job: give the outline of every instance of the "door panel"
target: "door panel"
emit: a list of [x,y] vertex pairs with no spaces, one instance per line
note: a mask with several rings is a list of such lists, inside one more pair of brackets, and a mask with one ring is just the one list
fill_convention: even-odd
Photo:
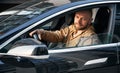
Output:
[[[68,67],[68,73],[69,71],[71,72],[78,71],[82,73],[82,72],[85,73],[87,72],[85,71],[94,72],[98,72],[99,70],[99,73],[107,73],[105,72],[113,73],[117,73],[117,69],[115,65],[117,64],[117,54],[116,50],[117,52],[116,46],[114,47],[115,46],[110,47],[112,46],[107,46],[109,47],[104,47],[93,49],[90,47],[88,47],[92,49],[90,50],[86,50],[78,51],[68,52],[64,53],[66,52],[60,53],[52,53],[51,52],[50,57],[55,59],[60,58],[63,60],[65,61],[63,62],[68,62],[64,64],[65,66],[65,64],[68,65],[69,69]],[[77,49],[75,48],[71,48],[73,49],[70,48],[70,50]],[[78,49],[83,49],[81,48],[77,48]],[[69,67],[70,66],[72,67]]]
[[118,66],[109,66],[111,67],[106,67],[96,68],[88,70],[78,71],[72,73],[118,73],[117,69],[116,71],[117,67]]

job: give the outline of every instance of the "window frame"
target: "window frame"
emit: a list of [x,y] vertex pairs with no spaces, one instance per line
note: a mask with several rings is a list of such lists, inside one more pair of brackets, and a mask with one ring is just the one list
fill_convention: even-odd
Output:
[[[57,17],[64,15],[65,13],[69,13],[70,12],[71,13],[75,11],[81,9],[79,10],[87,8],[94,8],[92,7],[96,8],[95,7],[97,8],[102,6],[106,6],[110,5],[110,6],[114,4],[102,5],[104,4],[96,5],[98,4],[94,5],[86,6],[75,9],[69,11],[62,14],[59,14],[59,15],[52,18],[48,20],[44,21],[41,23],[37,22],[34,24],[30,26],[29,27],[24,29],[24,30],[17,34],[19,35],[16,35],[16,38],[20,37],[19,36],[24,34],[28,32],[29,30],[29,33],[32,28],[32,30],[39,25],[37,24],[40,24],[40,26],[44,25],[44,23],[46,23],[53,19],[55,19]],[[10,39],[8,42],[11,41]],[[112,16],[111,19],[112,21]],[[15,41],[15,36],[14,39]],[[112,7],[114,7],[113,5]],[[34,25],[34,27],[32,26]],[[63,9],[63,11],[64,11],[64,10]],[[25,33],[25,31],[26,31],[26,32]],[[110,34],[110,31],[109,32]],[[13,39],[12,38],[12,40],[13,40]],[[4,45],[3,44],[3,46],[4,46]],[[95,46],[96,46],[96,45],[95,44]]]

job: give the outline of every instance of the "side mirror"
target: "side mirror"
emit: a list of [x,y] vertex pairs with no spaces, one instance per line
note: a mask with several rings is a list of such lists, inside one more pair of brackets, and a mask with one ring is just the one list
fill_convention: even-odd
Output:
[[8,51],[7,54],[12,55],[24,57],[28,58],[39,59],[45,59],[49,57],[48,53],[48,49],[47,49],[46,45],[42,44],[43,45],[29,45],[23,46],[19,46]]
[[37,59],[35,60],[40,59],[38,60],[43,59],[48,59],[49,57],[48,50],[46,46],[47,45],[42,45],[44,44],[40,45],[31,45],[21,46],[14,48],[10,50],[6,53],[0,53],[0,57],[1,61],[7,64],[10,64],[15,66],[28,68],[29,67],[33,67],[34,66],[32,62],[31,63],[31,59],[34,59],[32,60]]

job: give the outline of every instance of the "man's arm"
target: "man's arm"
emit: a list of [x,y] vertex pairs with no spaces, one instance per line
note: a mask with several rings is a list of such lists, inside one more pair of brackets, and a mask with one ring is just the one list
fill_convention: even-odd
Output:
[[69,29],[69,27],[65,27],[67,28],[59,29],[61,30],[51,31],[44,30],[38,29],[33,31],[28,35],[32,36],[34,34],[38,34],[39,39],[42,40],[43,40],[55,43],[58,42],[63,42],[64,39],[68,33]]

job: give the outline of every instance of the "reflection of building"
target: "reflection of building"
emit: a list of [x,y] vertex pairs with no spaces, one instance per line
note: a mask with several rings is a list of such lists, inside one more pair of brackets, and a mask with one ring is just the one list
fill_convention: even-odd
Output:
[[48,2],[44,2],[42,3],[37,5],[36,7],[41,8],[43,8],[49,6],[54,6],[54,4]]
[[[68,1],[74,2],[78,1],[76,0],[70,0]],[[86,0],[82,0],[80,1],[84,1]],[[77,0],[79,1],[81,0]]]
[[0,0],[0,12],[9,8],[20,4],[27,1],[31,1],[29,0]]

